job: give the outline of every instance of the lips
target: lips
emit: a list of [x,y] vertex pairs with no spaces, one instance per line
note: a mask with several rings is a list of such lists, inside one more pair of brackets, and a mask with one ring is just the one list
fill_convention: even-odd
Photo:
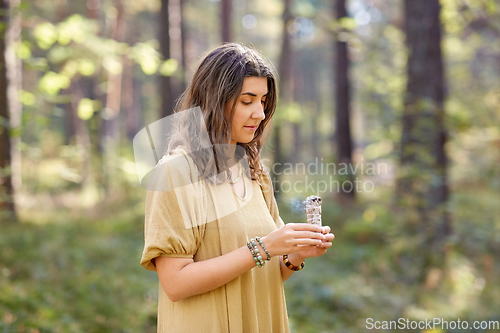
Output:
[[250,130],[256,130],[257,128],[257,126],[243,126],[246,128]]

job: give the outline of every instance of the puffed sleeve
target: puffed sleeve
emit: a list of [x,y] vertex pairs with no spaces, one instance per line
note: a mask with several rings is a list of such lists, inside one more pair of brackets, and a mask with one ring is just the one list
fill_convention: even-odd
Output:
[[156,186],[155,190],[149,188],[146,196],[145,223],[145,244],[141,260],[141,265],[148,270],[156,271],[155,258],[161,256],[185,258],[193,258],[199,247],[204,235],[206,222],[205,189],[202,182],[198,181],[196,167],[191,159],[184,153],[176,153],[163,157],[155,168],[159,170],[156,174],[156,181],[163,186]]
[[274,192],[270,176],[268,172],[262,174],[260,179],[262,192],[270,213],[275,222],[278,229],[285,225],[279,214],[279,210],[274,194]]

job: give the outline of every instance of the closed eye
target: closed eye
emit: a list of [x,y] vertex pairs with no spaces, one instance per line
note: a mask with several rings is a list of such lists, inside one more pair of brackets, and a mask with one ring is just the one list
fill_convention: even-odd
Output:
[[[253,102],[241,102],[245,105],[249,105]],[[267,101],[263,100],[262,99],[261,103],[265,103]]]

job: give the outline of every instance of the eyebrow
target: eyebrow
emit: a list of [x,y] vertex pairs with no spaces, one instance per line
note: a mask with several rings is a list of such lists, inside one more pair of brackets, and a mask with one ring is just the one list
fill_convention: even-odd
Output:
[[[241,94],[242,95],[248,95],[256,97],[257,95],[251,92],[246,92]],[[267,96],[269,93],[265,93],[267,94],[263,95],[263,97]]]

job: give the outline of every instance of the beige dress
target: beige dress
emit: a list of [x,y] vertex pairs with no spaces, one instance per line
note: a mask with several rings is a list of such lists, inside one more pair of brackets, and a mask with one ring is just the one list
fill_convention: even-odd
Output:
[[[262,177],[261,185],[244,176],[245,188],[245,195],[242,199],[234,192],[228,183],[215,186],[205,181],[196,181],[198,177],[197,169],[192,159],[181,149],[177,149],[176,154],[165,156],[162,160],[168,167],[168,172],[163,181],[170,182],[170,191],[148,191],[146,201],[145,234],[145,246],[140,265],[149,270],[156,271],[154,259],[159,256],[193,258],[195,262],[205,260],[223,255],[246,245],[248,241],[256,236],[263,237],[284,224],[280,217],[268,174]],[[189,297],[177,302],[171,302],[160,285],[159,290],[158,321],[158,333],[191,333],[196,332],[219,333],[251,333],[270,332],[289,333],[289,326],[279,260],[282,256],[275,256],[261,268],[255,267],[219,288],[203,294]],[[176,188],[175,183],[184,185]]]

